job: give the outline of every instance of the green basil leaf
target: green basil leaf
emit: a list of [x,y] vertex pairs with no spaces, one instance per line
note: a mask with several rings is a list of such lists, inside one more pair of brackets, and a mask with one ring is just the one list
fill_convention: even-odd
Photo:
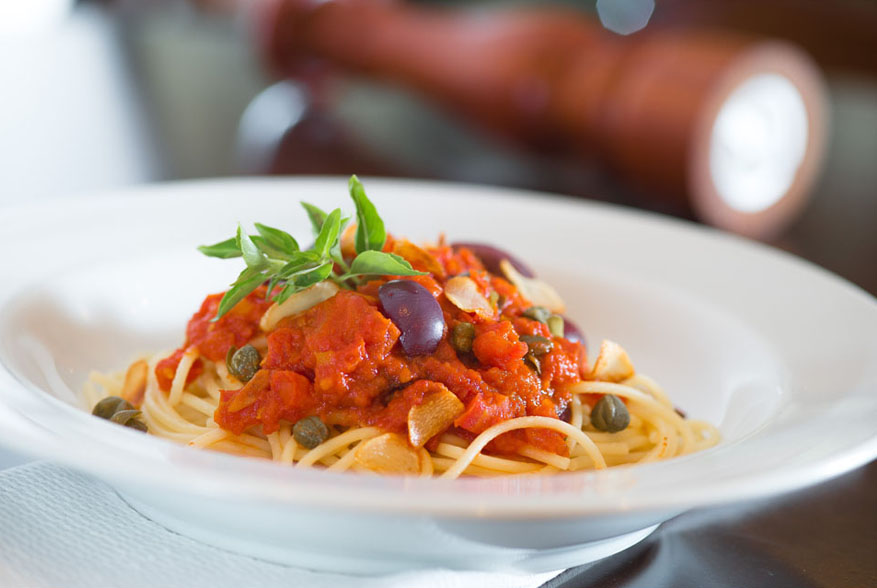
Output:
[[221,300],[218,308],[217,315],[213,320],[215,321],[222,317],[238,303],[255,290],[260,285],[264,282],[265,276],[260,273],[256,272],[251,268],[248,268],[239,275],[238,279],[226,293]]
[[267,285],[265,296],[265,300],[269,300],[273,291],[277,285],[281,280],[280,276],[274,275],[276,276],[271,277]]
[[260,235],[252,235],[250,238],[259,250],[269,258],[274,259],[278,259],[286,261],[288,255],[285,253],[272,247],[270,243]]
[[290,252],[281,250],[274,247],[263,237],[259,235],[254,235],[250,237],[254,244],[271,260],[275,260],[288,261],[292,259],[294,254],[299,252],[295,251]]
[[353,261],[350,268],[350,275],[400,275],[404,276],[423,275],[429,273],[414,270],[408,261],[401,257],[395,254],[376,251],[366,251],[359,254]]
[[309,260],[309,261],[298,263],[291,263],[286,266],[283,271],[277,274],[277,279],[289,282],[296,276],[302,273],[305,273],[322,264],[319,262],[314,262]]
[[309,287],[328,278],[334,265],[330,260],[320,265],[307,268],[301,271],[291,279],[274,299],[278,304],[284,302],[293,294]]
[[287,283],[281,290],[273,299],[275,303],[280,304],[284,302],[293,294],[301,290],[291,283]]
[[276,276],[280,279],[287,279],[302,271],[322,264],[325,261],[314,252],[309,251],[307,252],[297,252],[293,255],[291,260],[285,265],[277,271]]
[[236,239],[240,247],[241,253],[248,268],[257,269],[264,268],[267,264],[267,259],[248,235],[242,229],[239,224]]
[[276,250],[288,254],[299,250],[299,246],[296,240],[287,232],[258,223],[254,223],[257,230],[267,245]]
[[306,202],[300,202],[300,203],[307,213],[311,222],[313,228],[313,232],[315,236],[319,234],[322,228],[328,214],[316,206]]
[[326,257],[339,239],[341,213],[340,209],[335,209],[327,216],[313,247],[313,251],[322,258]]
[[277,271],[275,275],[280,279],[284,280],[301,270],[318,264],[321,260],[316,255],[312,256],[305,255],[299,252],[290,261]]
[[376,251],[381,251],[386,240],[386,233],[383,221],[378,214],[374,205],[367,197],[363,186],[357,176],[353,174],[349,181],[349,191],[357,210],[357,229],[355,239],[355,245],[357,253],[371,250]]
[[343,236],[345,230],[351,219],[350,217],[346,217],[341,220],[339,228],[339,238],[330,250],[330,257],[334,259],[336,262],[340,262],[343,267],[346,267],[341,250],[341,236]]
[[242,255],[236,239],[233,237],[226,240],[212,245],[202,246],[198,246],[198,251],[208,256],[222,259],[226,259],[238,257]]
[[293,278],[293,283],[300,288],[305,288],[327,279],[332,271],[334,263],[331,261],[327,261],[327,262],[308,271],[300,273]]

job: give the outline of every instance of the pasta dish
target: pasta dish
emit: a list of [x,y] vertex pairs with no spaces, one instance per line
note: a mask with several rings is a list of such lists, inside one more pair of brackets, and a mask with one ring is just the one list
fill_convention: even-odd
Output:
[[720,435],[713,425],[684,417],[654,380],[636,372],[626,351],[614,341],[603,341],[591,362],[582,333],[567,315],[560,295],[514,256],[487,244],[438,242],[419,245],[389,234],[356,176],[349,181],[356,212],[350,219],[303,202],[314,229],[313,245],[305,249],[285,231],[257,223],[251,236],[239,226],[235,237],[198,249],[216,259],[242,258],[245,268],[226,292],[209,295],[185,328],[185,340],[177,349],[136,359],[124,372],[91,374],[84,394],[93,414],[116,423],[194,447],[268,459],[293,467],[439,477],[545,474],[651,462],[700,451],[717,443]]

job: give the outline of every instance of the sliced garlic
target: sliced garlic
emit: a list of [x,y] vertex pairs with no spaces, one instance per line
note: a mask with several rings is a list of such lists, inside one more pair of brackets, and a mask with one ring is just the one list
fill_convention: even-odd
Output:
[[301,313],[332,297],[339,291],[339,287],[332,281],[323,281],[292,295],[282,303],[270,306],[260,320],[260,328],[266,332],[273,330],[279,321],[287,317]]
[[423,403],[410,409],[408,415],[408,423],[409,441],[415,447],[421,447],[430,439],[448,428],[458,416],[464,412],[465,406],[452,392],[442,385],[441,389],[427,396]]
[[519,273],[508,260],[502,260],[499,265],[500,269],[506,277],[518,290],[527,299],[534,305],[544,307],[554,313],[563,313],[565,310],[565,304],[555,289],[543,281],[533,278],[528,278]]
[[589,377],[595,380],[610,382],[620,382],[636,374],[632,363],[626,351],[619,345],[609,340],[604,340],[601,344],[600,351],[591,371]]
[[131,364],[126,373],[120,396],[137,408],[140,407],[143,401],[147,383],[148,371],[148,364],[146,360],[138,360]]
[[355,461],[360,465],[376,473],[410,475],[416,475],[420,473],[420,457],[416,449],[412,448],[404,437],[395,433],[387,433],[363,442],[356,448]]
[[457,276],[448,280],[444,286],[444,293],[447,299],[458,308],[466,312],[474,313],[483,318],[491,317],[495,312],[489,301],[479,290],[477,285],[471,278],[463,276]]
[[425,250],[410,242],[405,240],[395,241],[391,252],[407,260],[416,269],[424,269],[442,280],[445,276],[444,269],[437,259]]

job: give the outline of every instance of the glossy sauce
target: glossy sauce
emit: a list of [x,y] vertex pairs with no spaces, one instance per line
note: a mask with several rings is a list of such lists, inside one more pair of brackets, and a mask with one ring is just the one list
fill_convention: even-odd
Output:
[[[456,434],[470,439],[493,425],[518,416],[536,415],[560,418],[569,403],[568,386],[580,380],[585,360],[583,345],[551,335],[546,325],[520,315],[530,305],[508,281],[486,272],[477,258],[468,250],[441,246],[425,250],[405,242],[391,240],[385,247],[405,257],[416,268],[431,275],[403,278],[417,281],[436,297],[444,314],[446,331],[434,354],[408,357],[399,343],[400,331],[381,311],[377,296],[378,288],[392,277],[361,284],[357,291],[346,290],[300,314],[282,320],[267,336],[267,349],[258,374],[239,391],[223,391],[214,419],[221,427],[236,434],[258,425],[265,434],[276,431],[281,420],[292,422],[314,414],[328,424],[347,427],[370,426],[405,434],[409,410],[442,385],[455,394],[466,408],[451,427]],[[194,344],[204,358],[222,363],[230,346],[240,347],[259,334],[258,320],[268,307],[264,288],[260,288],[218,321],[211,322],[222,294],[208,296],[188,325],[186,345],[157,365],[156,372],[161,389],[168,390],[183,350]],[[501,305],[488,318],[465,312],[453,305],[443,293],[443,285],[450,277],[467,273],[486,297],[492,292]],[[510,453],[527,443],[561,455],[568,454],[562,436],[550,430],[527,430],[504,434],[487,447],[493,453]],[[523,359],[529,347],[519,339],[523,335],[539,335],[550,339],[554,347],[540,359],[541,374]],[[458,353],[450,344],[448,335],[457,323],[465,321],[476,326],[471,353]]]

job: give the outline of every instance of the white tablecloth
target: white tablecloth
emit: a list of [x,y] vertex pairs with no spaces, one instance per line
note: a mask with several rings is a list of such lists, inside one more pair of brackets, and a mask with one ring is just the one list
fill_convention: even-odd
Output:
[[221,550],[171,532],[132,509],[107,485],[82,474],[44,462],[33,462],[0,471],[0,588],[192,588],[202,586],[213,588],[267,588],[277,586],[330,588],[345,587],[370,588],[385,587],[416,588],[421,586],[433,588],[471,587],[484,588],[536,588],[556,576],[559,572],[531,575],[522,575],[436,570],[417,571],[378,577],[360,577],[320,573],[273,564]]

